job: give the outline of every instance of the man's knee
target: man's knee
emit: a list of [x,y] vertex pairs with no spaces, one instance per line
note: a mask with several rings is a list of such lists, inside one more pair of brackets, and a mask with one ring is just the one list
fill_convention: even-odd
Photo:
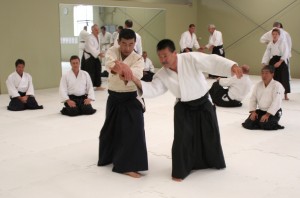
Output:
[[96,111],[96,109],[93,109],[91,105],[90,104],[88,105],[82,105],[81,107],[81,111],[83,115],[90,115],[95,113]]
[[80,112],[78,108],[76,107],[64,107],[61,111],[62,114],[65,115],[70,116],[74,117],[72,116],[76,116],[80,115]]

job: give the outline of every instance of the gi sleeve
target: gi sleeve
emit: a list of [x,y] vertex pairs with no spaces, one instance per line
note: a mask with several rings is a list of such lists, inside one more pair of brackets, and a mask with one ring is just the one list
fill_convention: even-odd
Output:
[[271,104],[267,111],[269,113],[273,115],[275,115],[277,111],[281,108],[281,105],[284,93],[284,89],[282,85],[278,83],[277,83],[272,93],[273,95],[272,94],[272,99],[273,99]]
[[154,75],[153,80],[150,82],[141,81],[142,87],[142,97],[147,98],[153,98],[160,95],[164,94],[168,89],[163,83],[157,76],[158,75]]
[[68,93],[68,89],[67,76],[65,75],[63,75],[61,79],[59,89],[59,93],[61,98],[61,102],[64,102],[69,99]]
[[6,81],[7,89],[10,97],[11,96],[13,98],[18,97],[21,95],[19,94],[17,89],[14,84],[13,80],[13,76],[11,74]]

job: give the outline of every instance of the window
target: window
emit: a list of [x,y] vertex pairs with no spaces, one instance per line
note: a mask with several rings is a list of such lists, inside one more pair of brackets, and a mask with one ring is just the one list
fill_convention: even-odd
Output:
[[92,28],[90,28],[93,24],[93,6],[80,5],[78,6],[74,6],[74,36],[79,36],[80,31],[82,30],[84,26],[88,26],[88,31]]

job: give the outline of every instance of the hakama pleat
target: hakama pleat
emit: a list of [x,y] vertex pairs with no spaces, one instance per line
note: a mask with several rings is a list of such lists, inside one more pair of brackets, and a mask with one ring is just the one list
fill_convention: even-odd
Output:
[[218,123],[215,108],[208,99],[207,95],[199,99],[188,102],[178,102],[174,108],[174,130],[175,128],[174,139],[172,149],[172,177],[184,179],[192,170],[211,168],[221,169],[226,167],[221,144]]
[[119,173],[143,171],[148,170],[148,165],[146,144],[144,127],[143,108],[141,103],[136,99],[137,95],[137,92],[120,93],[109,91],[109,95],[106,108],[106,119],[100,133],[99,152],[99,157],[98,166],[104,166],[113,163],[113,171]]

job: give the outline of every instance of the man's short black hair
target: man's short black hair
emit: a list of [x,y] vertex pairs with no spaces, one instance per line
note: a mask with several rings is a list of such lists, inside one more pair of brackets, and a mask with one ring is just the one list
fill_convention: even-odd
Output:
[[132,20],[128,19],[125,21],[125,25],[129,28],[132,28],[133,24]]
[[176,50],[175,45],[173,41],[169,39],[164,39],[160,41],[159,42],[157,45],[157,52],[164,49],[168,48],[171,52],[174,52]]
[[264,66],[261,70],[261,71],[265,70],[269,70],[271,72],[269,73],[274,73],[275,71],[275,67],[272,65],[268,65]]
[[76,55],[72,55],[70,58],[70,62],[73,60],[78,59],[80,62],[80,58]]
[[119,40],[120,42],[122,38],[127,39],[125,40],[134,39],[135,42],[136,40],[136,35],[134,31],[130,29],[122,29],[119,34]]
[[20,64],[21,64],[25,65],[25,61],[22,59],[17,59],[15,63],[15,67],[16,67]]

